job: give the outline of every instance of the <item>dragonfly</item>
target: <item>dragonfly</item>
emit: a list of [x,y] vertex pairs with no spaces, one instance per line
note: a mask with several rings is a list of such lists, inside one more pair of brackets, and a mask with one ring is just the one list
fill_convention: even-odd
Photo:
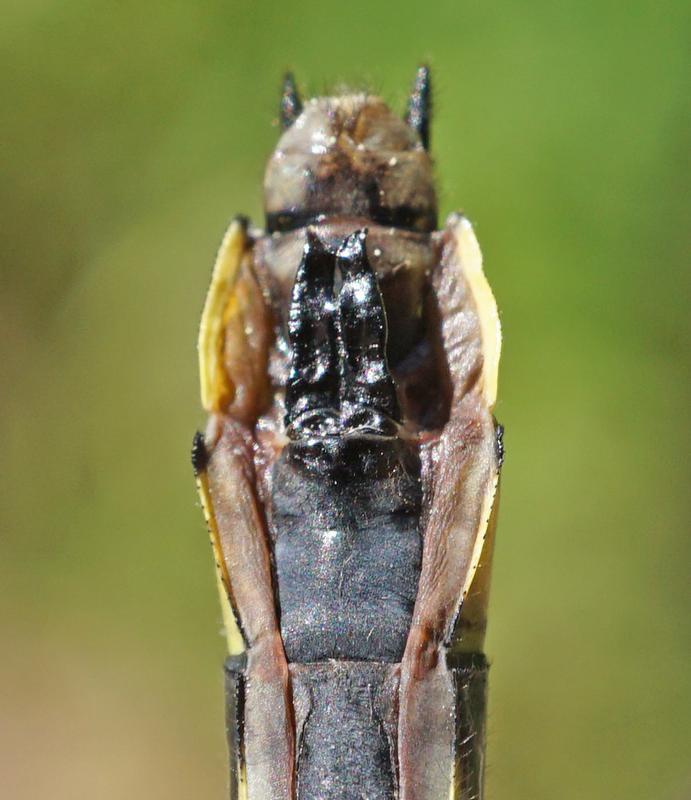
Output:
[[192,461],[213,550],[228,648],[225,668],[230,800],[476,800],[483,797],[488,662],[483,652],[504,432],[494,418],[501,339],[499,317],[472,225],[464,215],[453,212],[440,228],[430,149],[432,99],[430,69],[419,67],[404,115],[399,116],[378,96],[358,91],[302,100],[292,74],[285,77],[280,98],[281,135],[264,173],[264,228],[240,216],[230,222],[215,263],[201,321],[198,344],[202,405],[209,415],[207,428],[193,437]]

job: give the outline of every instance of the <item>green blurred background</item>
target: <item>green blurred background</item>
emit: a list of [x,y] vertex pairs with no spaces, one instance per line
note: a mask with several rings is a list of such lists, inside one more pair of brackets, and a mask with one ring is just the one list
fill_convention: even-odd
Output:
[[475,223],[502,315],[505,340],[498,418],[506,424],[507,449],[488,648],[493,661],[488,754],[488,800],[691,798],[691,680],[688,295],[689,131],[687,108],[691,15],[685,2],[408,2],[231,2],[26,0],[2,5],[0,83],[3,92],[1,370],[2,474],[0,736],[2,797],[16,799],[223,798],[225,779],[221,676],[223,645],[209,550],[187,458],[192,431],[203,423],[197,392],[195,336],[214,253],[229,217],[241,210],[261,221],[260,177],[274,143],[279,76],[291,65],[308,94],[331,89],[342,81],[376,90],[401,109],[418,60],[429,59],[435,72],[438,108],[432,136],[444,213],[462,207]]

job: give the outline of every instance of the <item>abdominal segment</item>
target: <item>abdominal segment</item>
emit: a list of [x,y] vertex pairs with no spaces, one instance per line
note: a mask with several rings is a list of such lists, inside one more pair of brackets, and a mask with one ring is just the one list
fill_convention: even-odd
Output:
[[419,460],[400,440],[340,434],[325,440],[291,442],[284,450],[274,469],[273,516],[276,570],[281,631],[288,661],[301,663],[337,659],[372,661],[401,661],[409,629],[418,585],[421,561]]

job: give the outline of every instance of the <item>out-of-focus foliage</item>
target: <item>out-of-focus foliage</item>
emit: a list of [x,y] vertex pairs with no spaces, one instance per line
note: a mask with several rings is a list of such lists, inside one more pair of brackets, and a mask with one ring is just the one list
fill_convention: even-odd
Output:
[[0,198],[2,218],[1,374],[2,464],[2,628],[0,748],[3,796],[19,799],[223,798],[225,759],[222,718],[220,617],[206,538],[187,459],[191,433],[200,424],[195,355],[196,328],[213,257],[228,217],[243,210],[260,222],[262,166],[277,136],[274,120],[280,74],[290,65],[307,91],[320,92],[346,81],[371,87],[401,108],[418,59],[430,58],[438,91],[433,143],[445,212],[460,207],[474,220],[503,317],[505,349],[498,416],[507,427],[507,450],[488,646],[493,661],[488,761],[489,800],[639,800],[689,797],[691,718],[689,579],[689,451],[688,177],[689,6],[682,2],[380,2],[116,2],[29,0],[5,5],[0,36],[3,109]]

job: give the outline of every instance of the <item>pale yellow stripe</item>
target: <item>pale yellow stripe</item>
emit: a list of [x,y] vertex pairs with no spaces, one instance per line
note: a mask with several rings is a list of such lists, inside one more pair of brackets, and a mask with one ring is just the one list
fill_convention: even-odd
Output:
[[501,349],[501,329],[496,302],[483,270],[483,263],[481,251],[470,221],[463,217],[459,217],[455,229],[460,266],[475,303],[480,323],[482,343],[482,351],[484,359],[482,378],[482,390],[484,399],[490,411],[494,408],[497,396],[498,372]]
[[247,787],[247,778],[245,764],[240,764],[238,771],[238,800],[247,800],[248,796]]
[[232,295],[247,239],[243,223],[235,219],[230,225],[224,237],[214,265],[211,282],[206,298],[199,331],[198,348],[201,398],[203,407],[210,413],[221,411],[233,399],[235,389],[223,366],[223,347],[225,322],[224,315]]

